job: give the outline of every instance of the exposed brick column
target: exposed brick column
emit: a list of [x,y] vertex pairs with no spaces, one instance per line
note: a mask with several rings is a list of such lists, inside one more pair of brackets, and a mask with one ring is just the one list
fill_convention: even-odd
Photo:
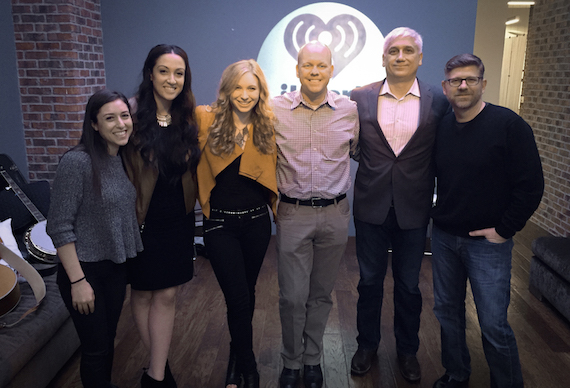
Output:
[[60,157],[65,151],[78,142],[81,132],[85,105],[89,96],[97,90],[105,87],[105,80],[100,0],[12,0],[12,11],[14,27],[21,101],[30,180],[53,179]]
[[541,156],[545,178],[545,191],[541,205],[532,220],[553,234],[559,236],[570,236],[570,48],[570,5],[567,0],[543,0],[537,1],[531,12],[527,48],[523,93],[524,101],[521,107],[520,115],[532,126]]

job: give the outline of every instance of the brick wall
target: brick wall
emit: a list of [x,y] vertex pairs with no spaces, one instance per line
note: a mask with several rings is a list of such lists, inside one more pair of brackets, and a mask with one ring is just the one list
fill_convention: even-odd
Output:
[[30,180],[53,179],[60,157],[65,151],[78,142],[81,132],[85,105],[89,96],[97,90],[105,86],[100,0],[12,0],[12,12],[16,47],[18,72],[25,138],[30,176]]
[[546,185],[544,196],[541,205],[531,220],[557,236],[570,236],[570,3],[566,0],[539,0],[531,10],[523,91],[524,100],[520,114],[532,126],[542,159]]

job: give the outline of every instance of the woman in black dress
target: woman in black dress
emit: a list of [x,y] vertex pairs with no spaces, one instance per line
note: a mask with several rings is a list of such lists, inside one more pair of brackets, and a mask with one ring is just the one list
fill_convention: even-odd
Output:
[[187,55],[181,48],[171,45],[157,45],[149,52],[142,71],[143,78],[134,101],[135,111],[135,130],[131,147],[127,148],[127,171],[137,190],[137,217],[141,228],[144,251],[135,258],[127,262],[129,279],[131,286],[131,301],[132,313],[143,342],[150,353],[149,368],[144,370],[141,381],[141,387],[177,387],[167,362],[174,324],[176,291],[178,286],[190,280],[193,275],[194,208],[196,195],[195,171],[199,156],[197,133],[194,117],[195,102],[191,89],[191,76]]

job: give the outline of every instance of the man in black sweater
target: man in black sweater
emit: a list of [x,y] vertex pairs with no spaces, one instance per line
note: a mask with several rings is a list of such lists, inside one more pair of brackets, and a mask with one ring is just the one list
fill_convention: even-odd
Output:
[[485,89],[484,66],[479,58],[470,54],[462,54],[449,59],[445,68],[446,79],[442,82],[443,91],[454,110],[440,122],[435,145],[435,155],[437,182],[437,201],[432,213],[434,227],[432,239],[435,313],[441,325],[442,361],[447,373],[434,383],[434,388],[467,387],[470,374],[470,359],[465,336],[465,312],[466,280],[470,282],[481,328],[483,347],[490,370],[492,387],[523,387],[521,368],[514,334],[507,320],[507,311],[510,300],[511,252],[513,245],[512,236],[522,229],[540,203],[544,187],[541,163],[531,127],[511,110],[482,101],[482,96]]

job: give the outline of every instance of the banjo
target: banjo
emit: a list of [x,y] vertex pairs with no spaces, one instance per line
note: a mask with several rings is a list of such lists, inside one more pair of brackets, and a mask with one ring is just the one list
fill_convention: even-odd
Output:
[[14,181],[2,165],[0,165],[0,173],[17,196],[31,214],[36,219],[37,223],[28,229],[24,235],[24,242],[27,249],[31,256],[37,261],[44,264],[55,264],[56,250],[51,239],[46,232],[46,228],[47,220],[43,215]]

